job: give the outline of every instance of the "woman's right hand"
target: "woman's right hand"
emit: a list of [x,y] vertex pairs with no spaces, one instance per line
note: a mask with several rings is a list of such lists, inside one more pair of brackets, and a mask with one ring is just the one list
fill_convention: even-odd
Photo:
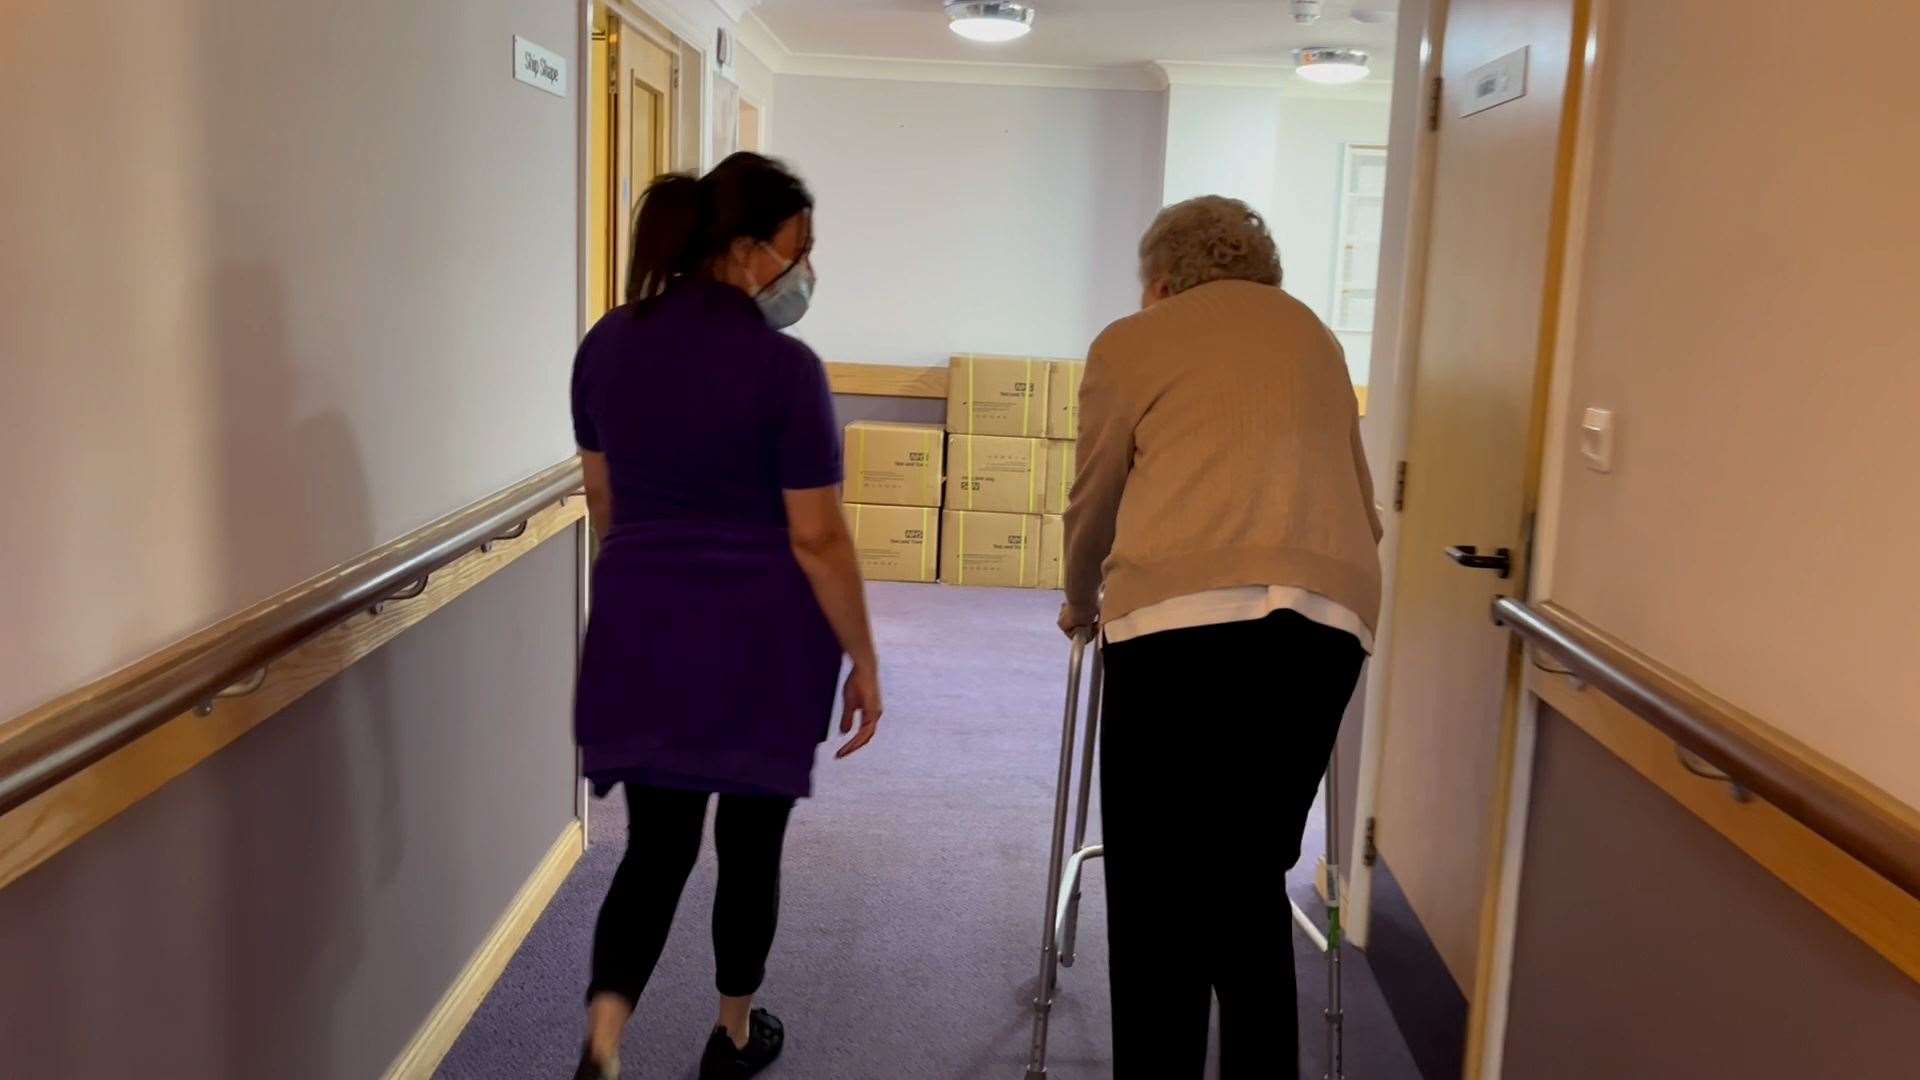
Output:
[[[844,759],[867,745],[875,735],[883,707],[880,685],[875,663],[854,663],[843,688],[843,713],[840,726],[841,735],[853,733],[853,737],[843,744],[835,755],[835,759]],[[860,716],[857,733],[854,718],[856,711]]]
[[1096,620],[1096,616],[1082,609],[1077,608],[1069,603],[1062,606],[1057,623],[1062,632],[1071,639],[1084,631],[1090,636]]

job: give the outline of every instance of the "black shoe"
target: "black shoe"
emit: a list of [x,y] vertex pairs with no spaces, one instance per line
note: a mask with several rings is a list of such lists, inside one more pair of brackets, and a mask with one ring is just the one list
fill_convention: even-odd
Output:
[[617,1059],[605,1062],[598,1061],[593,1058],[590,1049],[583,1048],[581,1060],[574,1075],[574,1080],[618,1080],[619,1068]]
[[737,1048],[724,1028],[716,1028],[709,1040],[700,1067],[699,1080],[744,1080],[759,1073],[779,1056],[784,1046],[784,1028],[781,1022],[765,1009],[754,1008],[750,1013],[749,1036],[745,1047]]

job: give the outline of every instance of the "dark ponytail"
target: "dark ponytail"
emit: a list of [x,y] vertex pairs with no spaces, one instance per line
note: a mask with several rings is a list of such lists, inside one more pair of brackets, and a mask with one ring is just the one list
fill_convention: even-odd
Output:
[[659,295],[677,278],[688,275],[705,276],[738,238],[769,242],[787,220],[813,208],[813,198],[801,180],[779,162],[744,150],[730,156],[699,180],[687,174],[668,174],[653,180],[644,193],[633,225],[626,302],[639,303]]

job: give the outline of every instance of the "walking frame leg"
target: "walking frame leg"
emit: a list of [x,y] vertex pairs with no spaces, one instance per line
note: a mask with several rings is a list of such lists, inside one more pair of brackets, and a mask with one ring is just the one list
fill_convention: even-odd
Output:
[[1083,630],[1074,636],[1070,655],[1067,690],[1056,784],[1056,800],[1052,825],[1049,870],[1043,917],[1042,944],[1034,1007],[1035,1011],[1031,1051],[1025,1080],[1044,1080],[1047,1074],[1045,1061],[1049,1021],[1057,974],[1056,910],[1061,887],[1068,812],[1068,801],[1071,785],[1083,658],[1091,635]]
[[1327,1080],[1344,1080],[1343,1044],[1344,1018],[1341,994],[1341,957],[1343,934],[1341,919],[1341,887],[1338,828],[1339,814],[1338,770],[1338,747],[1336,742],[1329,758],[1325,781],[1325,835],[1328,923],[1326,935],[1327,997],[1326,1021],[1328,1050]]
[[[1085,852],[1090,810],[1090,804],[1101,716],[1104,670],[1104,652],[1095,646],[1088,688],[1088,703],[1078,786],[1073,840],[1069,850],[1076,854]],[[1070,889],[1059,944],[1061,966],[1071,967],[1074,963],[1081,893],[1081,874],[1075,871],[1066,882]],[[1083,858],[1076,863],[1076,869],[1085,863]]]

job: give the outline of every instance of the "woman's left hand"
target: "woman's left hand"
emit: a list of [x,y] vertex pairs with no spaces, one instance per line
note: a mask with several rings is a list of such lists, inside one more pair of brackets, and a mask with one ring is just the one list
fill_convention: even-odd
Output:
[[[884,710],[878,677],[874,665],[856,663],[847,677],[843,691],[843,713],[840,726],[841,734],[852,734],[852,738],[843,744],[834,755],[836,759],[844,759],[867,745],[876,734],[878,722]],[[854,720],[856,713],[860,716],[856,732]]]

